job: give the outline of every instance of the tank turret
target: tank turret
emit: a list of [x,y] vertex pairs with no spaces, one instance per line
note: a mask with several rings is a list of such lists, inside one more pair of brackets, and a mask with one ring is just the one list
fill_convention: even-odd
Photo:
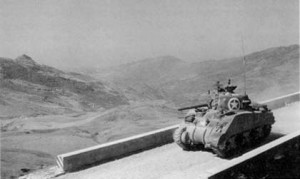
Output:
[[270,109],[268,109],[266,105],[253,104],[246,93],[244,95],[233,93],[237,86],[232,86],[229,79],[227,87],[222,88],[218,81],[215,89],[216,89],[211,101],[208,105],[203,104],[179,109],[180,110],[193,109],[194,112],[189,111],[188,115],[185,118],[184,123],[182,123],[178,129],[176,129],[173,135],[174,141],[185,150],[202,147],[212,149],[219,157],[225,157],[233,154],[243,148],[253,145],[267,137],[270,133],[272,124],[275,122],[273,114]]

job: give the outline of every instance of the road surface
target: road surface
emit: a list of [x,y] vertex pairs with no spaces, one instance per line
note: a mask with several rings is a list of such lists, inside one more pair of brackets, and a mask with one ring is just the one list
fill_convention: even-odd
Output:
[[[63,175],[58,177],[58,179],[71,179],[75,178],[80,179],[90,179],[99,178],[108,179],[106,178],[115,179],[122,179],[147,178],[151,179],[164,178],[200,178],[204,175],[206,170],[224,164],[231,159],[221,159],[210,151],[184,151],[174,144],[169,144],[150,150],[146,151],[121,159],[110,162],[84,170]],[[267,141],[273,140],[284,134],[287,134],[297,130],[300,128],[300,103],[293,103],[286,107],[272,111],[274,112],[276,122],[273,126],[272,132]]]

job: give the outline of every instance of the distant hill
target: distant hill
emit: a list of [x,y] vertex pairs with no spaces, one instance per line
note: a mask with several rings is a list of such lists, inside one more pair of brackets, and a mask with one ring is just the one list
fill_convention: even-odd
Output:
[[[202,103],[208,97],[207,92],[218,80],[225,85],[230,77],[234,85],[238,85],[237,92],[243,92],[243,61],[241,57],[221,60],[212,60],[195,63],[189,63],[172,56],[166,56],[134,62],[129,64],[103,69],[88,70],[89,75],[65,72],[48,66],[38,64],[27,55],[22,55],[14,60],[0,57],[0,101],[1,145],[1,178],[16,178],[29,172],[55,164],[55,155],[81,149],[88,147],[179,123],[185,113],[178,112],[175,108]],[[247,92],[252,99],[259,101],[294,92],[299,91],[299,44],[286,47],[277,47],[246,55]]]
[[[244,87],[243,76],[243,57],[219,60],[211,60],[202,62],[190,63],[181,60],[175,57],[169,56],[157,57],[159,58],[147,59],[115,67],[99,70],[90,74],[97,78],[108,82],[116,88],[120,90],[130,99],[134,100],[141,99],[146,100],[161,99],[165,99],[179,105],[185,105],[199,103],[203,101],[207,97],[206,92],[218,81],[225,84],[230,77],[234,85],[238,85],[237,92],[243,92]],[[293,92],[299,91],[299,45],[292,45],[285,47],[276,47],[253,53],[245,56],[246,61],[247,93],[255,100],[263,100]]]
[[14,60],[6,58],[0,58],[0,109],[1,117],[8,118],[6,117],[35,116],[53,114],[59,114],[84,111],[91,111],[103,108],[110,108],[127,103],[127,99],[121,94],[112,88],[88,76],[76,73],[67,73],[57,69],[47,66],[38,64],[27,55],[22,55]]

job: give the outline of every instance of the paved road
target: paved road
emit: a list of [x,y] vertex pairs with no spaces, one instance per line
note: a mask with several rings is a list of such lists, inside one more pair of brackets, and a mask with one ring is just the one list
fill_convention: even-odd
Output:
[[[169,144],[151,150],[140,153],[118,160],[80,171],[60,176],[59,179],[67,179],[80,178],[84,179],[105,178],[125,179],[144,178],[194,178],[200,177],[205,174],[206,169],[210,169],[219,165],[222,165],[230,160],[225,159],[221,159],[209,151],[202,151],[188,152],[182,150],[174,144]],[[287,107],[275,110],[274,111],[276,122],[273,127],[271,135],[267,140],[270,141],[282,134],[290,133],[300,128],[300,103],[294,103]]]

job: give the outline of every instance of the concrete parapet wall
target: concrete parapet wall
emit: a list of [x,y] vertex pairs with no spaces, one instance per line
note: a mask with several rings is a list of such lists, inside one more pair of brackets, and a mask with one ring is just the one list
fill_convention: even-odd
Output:
[[58,165],[65,171],[75,171],[86,167],[90,165],[102,163],[111,160],[117,159],[121,157],[127,156],[133,153],[162,145],[173,142],[172,138],[172,134],[174,130],[179,126],[175,125],[169,127],[135,136],[115,141],[76,151],[64,154],[58,155],[57,160]]
[[298,93],[295,93],[283,96],[269,100],[261,102],[262,103],[268,105],[268,108],[273,109],[275,109],[286,106],[288,104],[298,101],[300,101],[300,92],[296,92]]
[[[146,133],[123,139],[108,143],[103,144],[88,148],[64,154],[58,155],[57,158],[57,163],[60,168],[66,172],[78,170],[93,165],[120,158],[135,153],[169,143],[173,142],[172,136],[173,132],[179,125],[175,125],[169,127],[154,131]],[[267,104],[269,108],[274,109],[282,107],[292,102],[299,101],[299,97],[300,93],[299,92],[266,101],[260,103]]]
[[[261,175],[257,172],[260,170],[260,172],[269,172],[265,170],[274,170],[274,168],[270,168],[271,163],[280,163],[275,161],[280,159],[280,158],[288,156],[294,158],[300,153],[300,130],[282,137],[276,140],[258,148],[251,151],[238,158],[232,160],[227,163],[216,168],[211,169],[207,171],[208,176],[204,178],[213,179],[238,178],[243,175],[247,178],[253,178],[253,175],[256,179],[258,177],[254,175]],[[251,175],[252,177],[246,176],[244,175]],[[293,174],[290,174],[289,177],[293,176]],[[278,167],[284,167],[283,165]]]

